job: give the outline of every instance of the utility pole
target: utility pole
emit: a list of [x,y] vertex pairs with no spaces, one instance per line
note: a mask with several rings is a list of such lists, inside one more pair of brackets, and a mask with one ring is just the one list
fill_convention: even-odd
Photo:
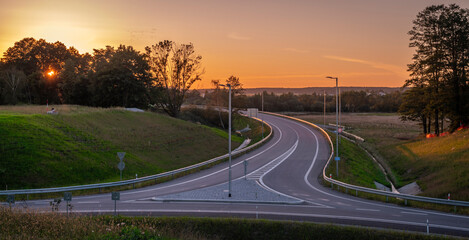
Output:
[[[262,101],[261,108],[262,113],[264,110],[264,94],[262,93],[264,93],[262,90],[261,97],[261,103]],[[262,139],[264,139],[264,124],[263,117],[261,114],[262,126]]]
[[338,162],[340,161],[339,152],[338,153],[339,147],[339,129],[338,110],[339,112],[338,105],[338,97],[339,93],[338,86],[338,77],[331,77],[329,76],[325,78],[335,79],[336,81],[336,154],[335,154],[336,156],[334,160],[336,161],[336,173],[337,177],[339,176],[338,169]]
[[[232,157],[231,146],[231,129],[232,125],[231,116],[231,86],[230,84],[226,84],[227,87],[228,85],[229,91],[229,127],[228,131],[229,135],[229,141],[228,145],[229,155],[229,192],[228,197],[231,197],[231,177],[232,179],[231,166]],[[220,86],[224,86],[226,85],[220,84]]]
[[324,95],[323,93],[324,99],[324,120],[323,118],[324,122],[323,124],[324,126],[323,128],[327,127],[326,126],[326,119],[325,121],[326,117],[326,92],[324,89]]

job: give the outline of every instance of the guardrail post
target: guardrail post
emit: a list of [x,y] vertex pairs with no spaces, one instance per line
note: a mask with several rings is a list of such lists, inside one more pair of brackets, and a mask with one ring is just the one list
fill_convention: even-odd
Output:
[[386,196],[386,202],[388,202],[388,196]]
[[407,199],[405,199],[405,204],[407,207]]
[[356,197],[358,197],[358,190],[356,190]]
[[427,219],[426,229],[427,231],[427,236],[429,233],[429,220]]

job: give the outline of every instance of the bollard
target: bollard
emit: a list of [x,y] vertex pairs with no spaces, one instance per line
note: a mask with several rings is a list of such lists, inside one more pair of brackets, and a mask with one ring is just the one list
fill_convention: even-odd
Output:
[[256,206],[256,219],[258,219],[258,206]]
[[450,200],[450,193],[448,193],[447,201],[448,200]]
[[429,221],[427,218],[427,225],[426,223],[427,230],[427,234],[429,234]]
[[407,199],[405,199],[405,204],[407,207]]

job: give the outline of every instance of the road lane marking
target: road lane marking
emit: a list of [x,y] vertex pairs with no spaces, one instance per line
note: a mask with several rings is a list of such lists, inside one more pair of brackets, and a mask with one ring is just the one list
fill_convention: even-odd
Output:
[[419,215],[425,216],[429,214],[415,212],[411,212],[401,211],[402,214],[406,214]]
[[285,196],[293,198],[299,200],[304,201],[311,204],[320,205],[329,208],[329,206],[307,200],[297,198],[283,193],[275,190],[267,186],[263,181],[263,177],[278,166],[287,159],[294,153],[298,145],[299,141],[299,135],[297,131],[292,128],[291,128],[295,133],[297,137],[297,139],[294,145],[286,152],[277,158],[283,157],[286,153],[286,156],[275,164],[274,166],[263,173],[260,177],[258,181],[259,186],[260,186],[269,191]]
[[[313,161],[304,177],[304,181],[306,182],[308,186],[317,191],[326,195],[337,198],[345,200],[369,205],[379,207],[394,209],[404,210],[404,208],[400,207],[395,207],[383,204],[374,203],[347,198],[332,194],[321,190],[315,187],[309,182],[308,177],[310,174],[315,163],[317,156],[319,147],[319,143],[316,135],[311,129],[307,128],[309,127],[314,127],[309,125],[306,127],[303,122],[303,124],[297,123],[298,122],[292,119],[289,119],[291,122],[297,125],[301,126],[307,130],[315,137],[316,143],[316,153],[313,159]],[[469,219],[469,217],[460,215],[456,215],[444,213],[434,212],[429,212],[421,210],[415,210],[413,211],[427,214],[431,214],[449,217],[455,217],[460,218]],[[289,118],[284,118],[287,119]]]
[[[254,210],[250,211],[245,210],[243,211],[232,210],[228,211],[222,210],[186,210],[158,209],[145,209],[125,210],[123,209],[118,212],[129,212],[152,213],[202,213],[225,214],[255,214],[255,213],[267,215],[286,216],[308,217],[319,218],[339,219],[344,220],[364,221],[369,222],[376,222],[397,224],[406,225],[418,226],[427,227],[426,223],[384,219],[378,218],[355,217],[353,216],[329,215],[321,214],[291,213],[268,211],[258,211]],[[431,224],[430,227],[462,231],[469,232],[469,228],[465,227],[457,227],[445,225],[435,224]],[[112,213],[115,211],[110,209],[111,210],[74,210],[74,212],[81,213]],[[58,211],[63,213],[66,211]]]
[[350,206],[352,205],[340,202],[336,202],[336,204],[344,206]]
[[378,212],[381,210],[373,209],[367,209],[361,208],[357,208],[354,210],[361,211],[369,211],[374,212]]
[[97,201],[84,201],[80,202],[77,202],[77,204],[98,204],[101,202]]
[[[194,179],[182,182],[173,184],[171,185],[148,189],[146,190],[134,191],[126,193],[121,193],[121,195],[135,194],[138,193],[149,192],[166,188],[172,187],[189,183],[217,174],[224,171],[228,170],[229,167],[226,167],[222,169],[214,172]],[[280,128],[274,124],[270,123],[272,122],[267,122],[278,130],[280,135],[278,140],[271,146],[264,150],[244,160],[247,161],[256,157],[260,155],[269,150],[278,144],[282,138],[283,134]],[[238,165],[243,164],[243,161],[238,162],[240,163],[234,164],[233,163],[232,168]]]

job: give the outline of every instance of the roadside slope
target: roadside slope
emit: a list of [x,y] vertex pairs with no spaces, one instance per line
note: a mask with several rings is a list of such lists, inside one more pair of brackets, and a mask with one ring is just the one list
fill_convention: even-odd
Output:
[[[126,111],[122,109],[104,109],[75,106],[58,106],[59,115],[47,115],[42,113],[43,106],[29,106],[25,107],[0,107],[0,189],[10,189],[61,186],[90,183],[113,181],[119,180],[119,171],[116,166],[118,162],[115,152],[122,151],[127,152],[125,159],[126,166],[123,172],[124,179],[153,174],[182,167],[209,159],[226,153],[226,139],[218,135],[209,128],[188,122],[153,113],[137,113]],[[234,142],[233,149],[239,144]]]

